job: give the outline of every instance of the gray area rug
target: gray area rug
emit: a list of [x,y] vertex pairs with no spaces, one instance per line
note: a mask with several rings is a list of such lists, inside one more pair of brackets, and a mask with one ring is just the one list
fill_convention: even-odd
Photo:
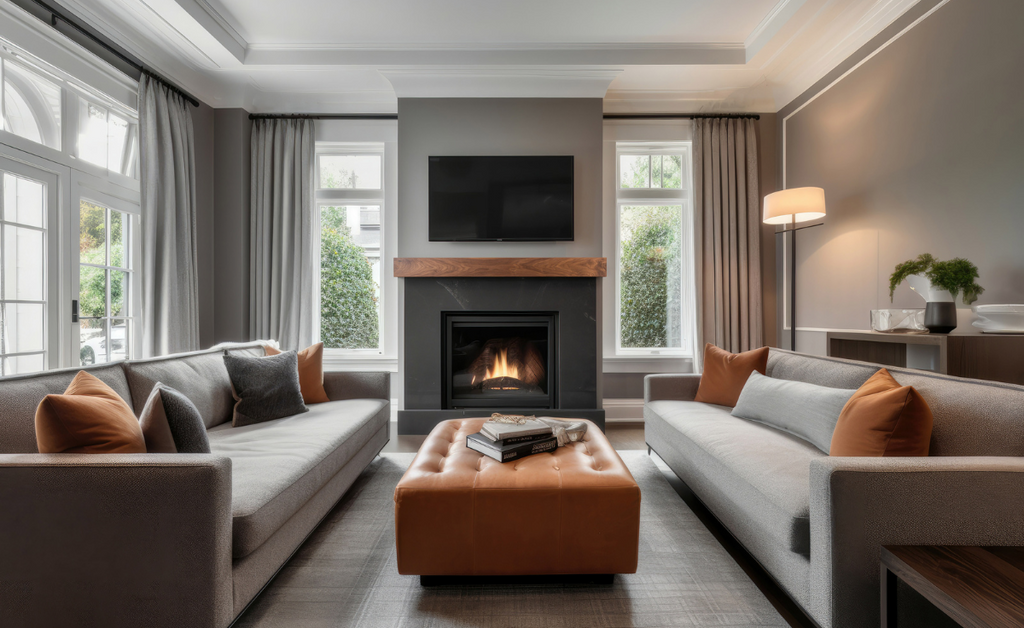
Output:
[[613,585],[501,585],[420,587],[418,577],[397,574],[393,514],[393,490],[415,454],[385,454],[375,460],[289,563],[236,624],[236,628],[357,626],[369,628],[384,627],[556,627],[560,628],[690,626],[776,627],[788,625],[680,498],[645,451],[624,451],[620,453],[641,488],[642,498],[639,573],[616,576]]

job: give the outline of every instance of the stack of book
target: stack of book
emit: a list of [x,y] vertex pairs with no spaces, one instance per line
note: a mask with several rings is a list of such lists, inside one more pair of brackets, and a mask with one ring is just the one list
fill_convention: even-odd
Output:
[[466,447],[501,462],[512,461],[529,455],[554,451],[557,447],[557,438],[553,436],[551,427],[536,419],[530,419],[521,424],[490,422],[484,424],[480,432],[467,436]]

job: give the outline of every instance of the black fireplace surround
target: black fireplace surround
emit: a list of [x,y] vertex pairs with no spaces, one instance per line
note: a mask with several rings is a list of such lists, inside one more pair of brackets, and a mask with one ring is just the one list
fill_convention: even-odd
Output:
[[487,416],[496,411],[546,416],[579,417],[592,420],[604,429],[604,411],[600,406],[599,386],[600,378],[597,279],[556,277],[518,278],[433,278],[407,277],[405,281],[405,322],[404,337],[405,409],[398,412],[398,434],[425,434],[443,419]]

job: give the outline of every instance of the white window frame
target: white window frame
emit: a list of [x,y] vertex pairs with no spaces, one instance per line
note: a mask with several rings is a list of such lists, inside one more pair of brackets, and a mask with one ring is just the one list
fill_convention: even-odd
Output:
[[[132,356],[141,355],[141,225],[139,180],[77,158],[77,136],[80,100],[85,97],[136,120],[137,83],[17,6],[0,2],[0,55],[47,77],[61,87],[61,150],[51,148],[0,129],[0,155],[52,175],[56,185],[49,191],[57,200],[56,219],[48,223],[48,230],[56,230],[47,237],[47,291],[53,296],[47,309],[47,369],[79,366],[80,338],[78,325],[71,322],[72,301],[79,298],[79,200],[84,197],[116,210],[131,214],[133,237],[131,242],[132,272]],[[58,68],[43,59],[51,59],[64,67]],[[52,250],[54,242],[59,243],[56,251]]]
[[319,181],[320,157],[334,155],[381,155],[381,189],[317,188],[315,194],[315,268],[317,273],[314,292],[315,304],[314,337],[319,340],[320,320],[319,286],[320,234],[319,212],[322,205],[371,205],[380,207],[380,254],[379,347],[375,349],[352,349],[324,348],[324,361],[326,370],[356,370],[368,368],[398,372],[398,283],[392,272],[394,253],[397,247],[396,231],[397,205],[394,191],[397,185],[397,126],[391,121],[321,121],[317,122],[316,163],[317,185]]
[[[612,323],[604,325],[604,372],[635,372],[642,373],[692,371],[696,326],[696,308],[692,166],[692,145],[689,122],[636,121],[620,122],[605,123],[604,160],[605,164],[604,209],[605,238],[604,249],[612,267],[605,281],[606,287],[603,291],[603,307],[606,318]],[[621,246],[621,207],[640,205],[679,205],[682,213],[682,261],[681,312],[683,332],[690,340],[690,348],[629,348],[621,346],[621,296],[620,292]],[[682,187],[678,189],[648,188],[620,188],[620,155],[659,155],[663,154],[683,154],[682,173]]]
[[[129,227],[128,249],[125,254],[129,262],[130,281],[129,296],[131,301],[127,303],[128,315],[115,317],[111,316],[108,305],[107,318],[127,319],[129,328],[130,356],[140,357],[142,349],[142,304],[141,299],[142,287],[141,210],[138,198],[119,186],[90,175],[73,171],[71,175],[71,233],[74,244],[78,245],[80,218],[80,203],[83,199],[127,215]],[[80,293],[80,247],[75,245],[69,257],[71,299],[78,300]],[[68,348],[72,353],[70,366],[78,366],[80,323],[72,323],[71,344]]]

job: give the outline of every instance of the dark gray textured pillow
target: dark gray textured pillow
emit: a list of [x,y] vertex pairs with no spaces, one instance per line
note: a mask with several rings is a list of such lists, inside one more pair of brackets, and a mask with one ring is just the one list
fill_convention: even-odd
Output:
[[851,389],[830,388],[798,381],[776,379],[754,372],[749,377],[732,412],[733,416],[762,422],[795,435],[811,443],[827,454],[830,449],[832,436],[839,416],[845,404],[856,391]]
[[232,426],[239,427],[295,415],[309,411],[302,399],[298,370],[297,352],[293,350],[272,356],[259,357],[225,354],[223,358],[231,381],[235,403]]
[[195,405],[182,393],[157,381],[151,392],[143,409],[139,420],[148,453],[211,453],[205,425],[203,419]]

